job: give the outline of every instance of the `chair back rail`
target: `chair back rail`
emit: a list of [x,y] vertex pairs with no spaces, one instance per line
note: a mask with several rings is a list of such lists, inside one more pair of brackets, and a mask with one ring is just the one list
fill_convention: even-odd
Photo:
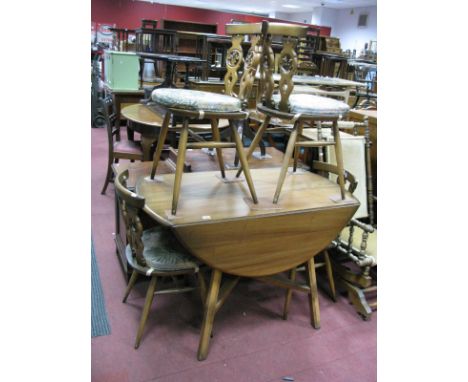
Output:
[[129,175],[128,170],[125,170],[116,177],[115,182],[115,187],[123,219],[125,223],[126,231],[126,237],[132,251],[133,256],[139,265],[146,266],[146,262],[143,256],[143,251],[144,247],[142,239],[143,229],[143,225],[139,216],[140,211],[142,210],[145,204],[145,199],[142,197],[128,190],[126,186],[126,182]]

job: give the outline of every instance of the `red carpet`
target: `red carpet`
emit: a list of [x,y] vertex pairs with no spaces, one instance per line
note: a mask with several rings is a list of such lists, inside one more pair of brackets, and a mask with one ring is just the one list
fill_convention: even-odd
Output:
[[376,348],[377,312],[366,322],[360,319],[346,299],[341,297],[335,304],[320,291],[321,330],[314,330],[310,324],[307,297],[301,293],[294,293],[287,322],[281,319],[285,290],[245,279],[236,288],[216,316],[208,359],[200,363],[196,358],[201,320],[201,305],[198,294],[156,295],[139,350],[135,350],[133,346],[144,298],[146,284],[138,284],[132,292],[126,304],[121,303],[126,284],[116,255],[112,234],[114,229],[114,189],[112,184],[108,186],[107,195],[100,194],[106,170],[107,152],[106,131],[102,129],[92,129],[92,231],[108,316],[112,330],[110,335],[92,338],[92,380],[98,382],[227,381],[258,382],[281,381],[284,376],[293,377],[295,382],[371,382],[377,379],[377,352]]

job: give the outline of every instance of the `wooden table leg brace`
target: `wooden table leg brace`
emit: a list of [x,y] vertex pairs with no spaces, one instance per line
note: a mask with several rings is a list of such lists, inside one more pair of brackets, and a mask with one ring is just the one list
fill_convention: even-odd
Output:
[[[207,359],[210,337],[212,332],[214,317],[217,312],[224,303],[230,293],[237,284],[240,278],[236,277],[228,280],[221,286],[222,272],[218,270],[214,269],[212,273],[209,289],[204,308],[204,314],[198,351],[197,358],[200,361]],[[309,294],[309,303],[310,309],[311,325],[316,329],[320,329],[320,316],[317,284],[314,259],[312,258],[306,262],[307,278],[308,280],[307,285],[300,284],[291,280],[274,276],[257,277],[256,279],[260,281],[285,288],[298,290]]]

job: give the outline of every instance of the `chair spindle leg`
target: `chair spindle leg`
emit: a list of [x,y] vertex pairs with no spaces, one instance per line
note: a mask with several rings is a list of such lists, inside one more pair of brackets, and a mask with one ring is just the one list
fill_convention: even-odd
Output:
[[138,329],[134,347],[136,350],[139,346],[144,329],[149,313],[153,300],[156,287],[157,280],[157,276],[153,275],[150,281],[147,292],[146,296],[145,303],[140,321],[139,327]]
[[182,176],[184,170],[184,166],[188,136],[188,127],[189,121],[186,117],[183,122],[183,127],[180,135],[179,142],[177,157],[175,178],[174,185],[172,205],[172,214],[175,215],[177,210],[178,201],[180,193],[180,189]]

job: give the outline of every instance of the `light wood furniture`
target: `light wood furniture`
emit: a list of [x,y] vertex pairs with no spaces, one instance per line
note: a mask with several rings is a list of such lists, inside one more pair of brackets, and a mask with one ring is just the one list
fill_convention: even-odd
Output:
[[[247,153],[247,160],[251,156],[256,147],[260,142],[272,118],[276,118],[289,121],[293,124],[285,154],[284,162],[278,180],[277,188],[272,202],[277,204],[286,177],[290,158],[294,155],[296,161],[292,171],[296,171],[298,154],[301,147],[313,147],[335,145],[336,160],[338,169],[338,176],[342,200],[345,196],[341,144],[337,124],[338,120],[349,108],[346,104],[312,95],[297,95],[291,94],[294,88],[293,77],[297,70],[297,55],[295,51],[299,39],[306,35],[307,29],[301,26],[277,23],[269,23],[265,21],[261,23],[242,25],[227,25],[225,29],[234,28],[239,33],[248,31],[257,33],[259,35],[257,44],[251,48],[253,57],[261,48],[262,55],[258,53],[258,65],[260,69],[261,105],[257,104],[257,110],[264,114],[265,118],[254,138]],[[322,122],[329,121],[333,124],[332,128],[335,142],[321,142],[299,141],[304,123]],[[271,39],[275,34],[283,37],[283,49],[280,54],[280,70],[279,93],[276,98],[273,94],[274,89],[273,66],[273,51],[271,47]],[[258,67],[253,67],[251,71],[256,71]],[[235,176],[240,176],[242,169]]]
[[[325,267],[327,275],[330,291],[330,296],[335,303],[336,301],[336,291],[333,272],[332,263],[328,249],[324,249],[322,253],[324,261],[322,262],[315,263],[315,268]],[[328,163],[320,161],[314,161],[313,166],[314,170],[319,172],[328,176],[331,172],[337,175],[337,167]],[[344,176],[346,182],[348,185],[347,190],[352,194],[356,189],[358,183],[354,175],[345,170]],[[285,301],[283,309],[283,319],[287,319],[291,299],[293,290],[289,288],[286,292]],[[291,281],[295,281],[297,272],[303,268],[293,268],[289,273],[289,278]]]
[[[358,109],[360,110],[351,109],[348,115],[348,120],[362,122],[367,118],[369,130],[368,132],[370,141],[369,140],[370,148],[370,164],[372,180],[373,197],[376,199],[377,191],[377,134],[377,110],[368,110]],[[366,135],[366,130],[363,126],[358,129],[358,134],[364,136]],[[375,213],[377,212],[376,201],[374,200],[374,209]]]
[[[177,163],[173,189],[172,214],[176,215],[181,188],[182,175],[184,168],[185,155],[187,149],[193,149],[212,148],[216,150],[222,178],[226,178],[224,162],[222,155],[222,148],[235,148],[242,164],[244,171],[246,180],[254,203],[258,203],[256,193],[246,158],[244,153],[241,139],[234,121],[245,119],[246,114],[240,111],[236,112],[220,112],[214,111],[206,112],[200,110],[206,118],[211,120],[211,129],[213,137],[213,141],[204,141],[192,143],[188,143],[189,127],[190,119],[200,119],[200,113],[195,111],[172,108],[165,108],[165,120],[161,128],[156,149],[154,154],[153,167],[151,178],[154,178],[166,136],[169,129],[169,119],[171,115],[183,118],[183,124],[179,138]],[[229,126],[235,142],[221,142],[218,126],[220,118],[229,120]]]
[[140,343],[155,293],[179,293],[193,290],[195,288],[178,285],[174,287],[156,290],[156,285],[160,279],[171,277],[177,281],[176,276],[198,274],[200,282],[202,300],[204,300],[206,288],[204,280],[199,274],[199,264],[196,259],[192,258],[179,243],[169,228],[158,226],[144,230],[140,216],[145,203],[145,199],[128,190],[125,184],[128,177],[128,169],[116,177],[115,186],[126,228],[127,243],[126,250],[126,258],[132,269],[132,274],[128,283],[123,300],[125,303],[140,274],[151,279],[147,290],[145,302],[134,346],[136,350]]
[[116,123],[117,117],[113,107],[112,97],[106,97],[103,101],[103,108],[106,125],[108,140],[108,161],[106,177],[101,194],[105,194],[108,185],[112,180],[113,176],[112,167],[111,169],[112,164],[120,159],[137,160],[143,160],[143,153],[140,142],[122,139],[120,131],[121,127]]
[[[257,69],[260,62],[260,36],[262,29],[257,26],[251,30],[251,27],[227,24],[226,33],[232,36],[232,45],[227,54],[226,62],[227,72],[224,79],[225,89],[225,96],[215,96],[211,93],[178,89],[179,92],[157,89],[153,92],[152,99],[158,107],[162,107],[167,111],[166,116],[170,114],[183,119],[183,125],[180,136],[178,150],[178,158],[173,195],[172,214],[176,214],[181,184],[185,152],[187,148],[209,148],[216,149],[222,178],[225,178],[225,168],[222,153],[222,148],[235,147],[246,179],[253,202],[257,203],[257,196],[243,149],[243,145],[237,129],[245,123],[248,113],[244,112],[248,104],[248,96],[252,89]],[[204,118],[211,120],[213,140],[212,142],[199,142],[187,144],[190,120]],[[169,118],[168,117],[161,129],[154,157],[154,165],[151,177],[154,177],[166,135],[169,129]],[[218,127],[220,118],[228,119],[232,138],[235,142],[222,142]],[[245,35],[251,35],[252,45],[245,59],[241,45]],[[234,91],[242,64],[245,64],[239,87],[239,93],[237,97]]]
[[[220,287],[223,273],[241,277],[253,277],[262,281],[308,293],[311,307],[311,322],[314,327],[319,327],[320,323],[314,261],[313,256],[326,248],[346,224],[359,206],[359,202],[346,190],[344,201],[340,196],[340,187],[321,176],[305,171],[286,178],[280,203],[276,205],[271,204],[280,168],[253,169],[252,173],[261,199],[259,204],[255,205],[250,201],[248,188],[243,184],[225,184],[216,172],[189,173],[185,175],[181,190],[182,195],[177,216],[171,215],[173,175],[161,175],[156,182],[149,177],[140,178],[136,186],[137,193],[146,199],[144,210],[159,223],[171,227],[178,238],[191,253],[214,269],[205,305],[204,317],[198,354],[198,360],[206,359],[215,312],[220,308],[236,282],[236,278]],[[307,285],[301,285],[273,275],[294,268],[303,263],[307,264],[309,279]]]
[[337,252],[332,258],[333,267],[337,276],[338,285],[342,287],[348,294],[348,298],[354,307],[357,313],[365,320],[370,319],[373,310],[377,310],[377,229],[356,219],[351,219],[350,223],[332,243]]
[[358,314],[366,321],[370,318],[373,310],[377,309],[377,231],[376,206],[377,199],[373,186],[377,182],[373,175],[374,169],[372,164],[371,153],[372,145],[371,145],[369,117],[376,118],[372,111],[358,111],[363,118],[363,122],[352,122],[354,134],[358,134],[363,129],[365,141],[367,203],[368,215],[360,219],[353,218],[337,239],[333,241],[337,253],[333,258],[333,264],[336,271],[338,284],[347,291],[348,297]]
[[[112,164],[113,172],[115,176],[126,170],[130,171],[127,181],[127,188],[134,192],[138,178],[150,176],[153,164],[152,162],[121,162]],[[186,154],[185,167],[185,172],[216,171],[218,167],[218,163],[216,157],[208,154],[200,150],[188,150]],[[128,279],[128,266],[125,253],[126,239],[124,233],[121,229],[124,225],[118,203],[115,204],[115,227],[114,238],[116,246],[116,250],[123,272],[125,278]],[[272,147],[266,147],[266,153],[269,158],[268,160],[262,159],[253,159],[250,164],[250,168],[263,168],[280,167],[283,160],[283,153]],[[177,151],[170,147],[163,150],[163,159],[159,162],[157,175],[162,174],[175,174],[177,155]],[[223,156],[227,163],[233,162],[236,154],[236,150],[232,148],[223,149]]]

